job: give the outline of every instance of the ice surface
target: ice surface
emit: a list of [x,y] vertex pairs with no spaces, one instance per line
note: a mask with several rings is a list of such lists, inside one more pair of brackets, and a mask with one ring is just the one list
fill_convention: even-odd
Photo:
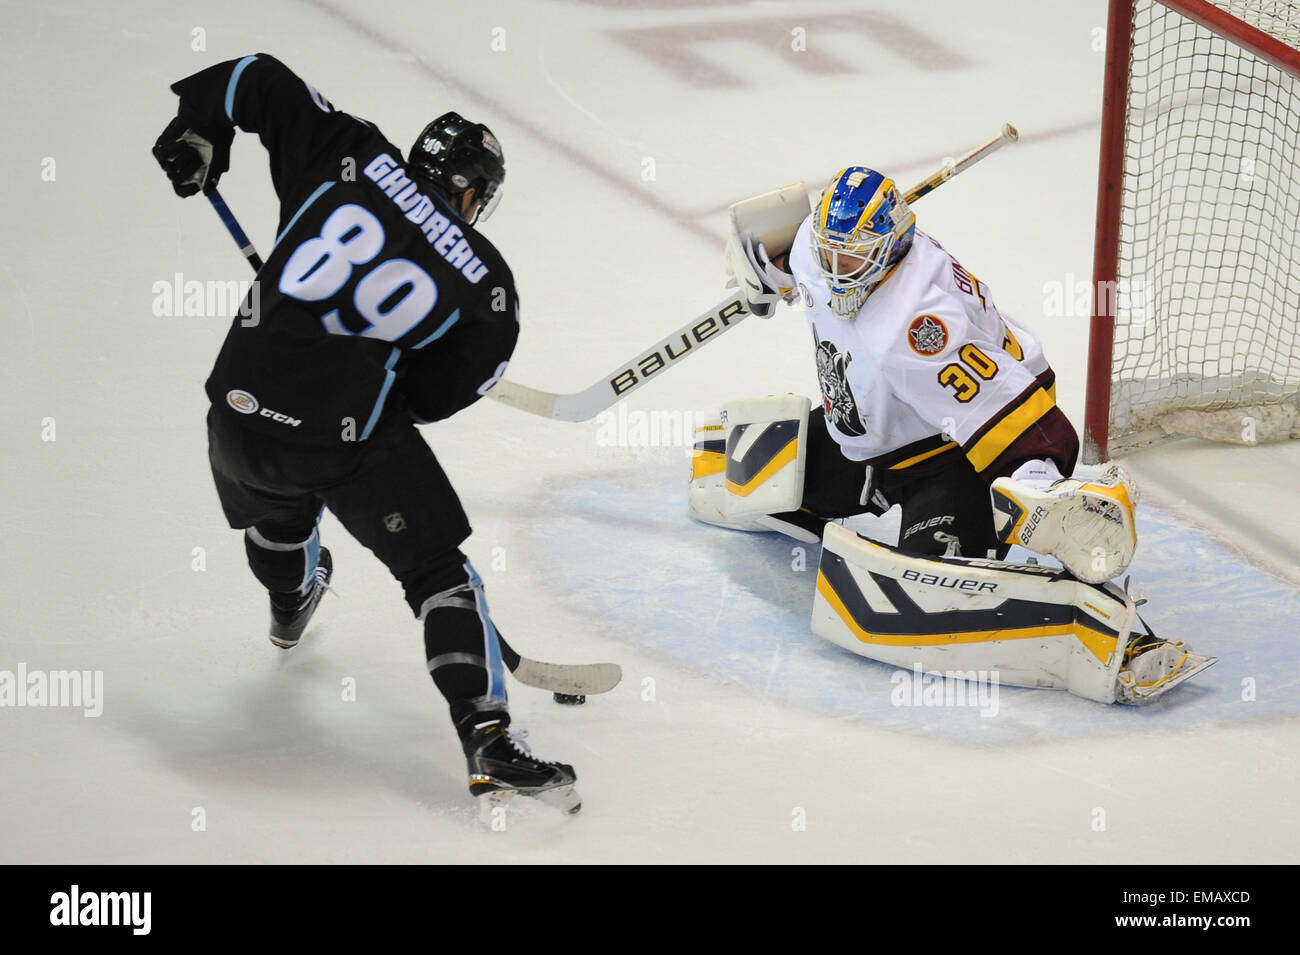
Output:
[[[610,658],[625,666],[624,686],[581,707],[557,707],[544,692],[517,687],[512,706],[542,755],[575,763],[586,807],[577,819],[532,806],[502,834],[480,827],[444,707],[424,671],[422,639],[385,570],[326,517],[338,586],[292,661],[278,667],[265,638],[265,601],[245,569],[241,536],[225,528],[206,467],[203,384],[228,317],[156,317],[154,282],[244,279],[246,267],[205,202],[175,200],[148,152],[175,106],[167,84],[207,64],[261,50],[276,53],[340,107],[371,119],[399,144],[448,107],[491,123],[509,158],[505,200],[486,229],[516,272],[525,326],[509,377],[537,387],[573,391],[721,297],[726,203],[801,178],[813,188],[846,163],[877,164],[908,184],[1013,121],[1023,139],[916,204],[924,227],[992,288],[1001,308],[1034,326],[1058,372],[1061,405],[1080,424],[1087,316],[1047,314],[1047,283],[1067,286],[1090,273],[1105,3],[1037,4],[935,0],[877,9],[856,3],[605,3],[556,0],[478,4],[275,2],[5,5],[0,283],[6,292],[1,668],[102,670],[103,715],[53,708],[0,708],[0,861],[1030,862],[1295,861],[1300,838],[1282,819],[1296,801],[1298,623],[1296,449],[1172,445],[1132,457],[1145,486],[1134,587],[1148,593],[1151,625],[1224,660],[1165,703],[1145,710],[1107,708],[1059,693],[1003,689],[999,713],[890,706],[890,669],[849,655],[808,632],[813,570],[798,570],[792,541],[703,528],[685,518],[683,449],[604,446],[598,426],[545,422],[487,401],[426,432],[475,521],[469,547],[502,630],[528,655],[567,663]],[[628,402],[633,411],[708,411],[730,397],[817,388],[802,316],[784,310],[770,322],[752,320]],[[276,217],[263,151],[243,136],[221,189],[257,245],[269,249]],[[796,27],[806,28],[807,51],[788,52]]]

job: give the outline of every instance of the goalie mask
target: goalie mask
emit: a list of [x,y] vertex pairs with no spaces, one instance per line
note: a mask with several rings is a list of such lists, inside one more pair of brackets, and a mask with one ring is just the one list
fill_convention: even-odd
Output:
[[474,204],[464,215],[470,225],[487,220],[498,204],[505,175],[504,157],[499,142],[486,126],[469,122],[455,112],[447,112],[426,126],[410,149],[408,163],[410,170],[461,212],[463,195],[470,189],[474,190]]
[[834,315],[843,320],[852,319],[875,287],[910,249],[915,230],[915,216],[890,179],[866,167],[856,166],[844,169],[832,179],[823,193],[813,217],[812,240],[814,257],[831,291],[830,306]]

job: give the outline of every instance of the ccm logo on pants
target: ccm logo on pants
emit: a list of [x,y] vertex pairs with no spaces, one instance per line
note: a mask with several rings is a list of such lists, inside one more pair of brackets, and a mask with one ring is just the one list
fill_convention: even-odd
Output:
[[255,414],[292,427],[297,427],[302,423],[301,419],[297,419],[270,409],[261,407],[256,398],[246,391],[235,389],[228,392],[226,399],[231,408],[242,414]]

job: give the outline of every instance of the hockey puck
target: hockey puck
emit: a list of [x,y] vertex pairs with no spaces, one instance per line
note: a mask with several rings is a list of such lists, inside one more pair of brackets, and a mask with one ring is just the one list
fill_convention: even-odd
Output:
[[559,704],[570,705],[576,705],[585,703],[586,699],[586,695],[576,694],[567,694],[556,691],[553,695],[554,701]]

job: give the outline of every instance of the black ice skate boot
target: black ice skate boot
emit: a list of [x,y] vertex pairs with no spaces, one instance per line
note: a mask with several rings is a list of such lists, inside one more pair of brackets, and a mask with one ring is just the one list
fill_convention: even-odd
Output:
[[329,584],[332,574],[332,559],[328,548],[321,547],[311,588],[305,596],[299,592],[285,593],[271,593],[270,600],[272,617],[269,636],[271,643],[278,648],[288,650],[296,647]]
[[474,796],[479,798],[481,813],[486,821],[493,808],[504,805],[515,794],[531,797],[572,815],[581,809],[581,798],[574,789],[576,774],[571,764],[539,760],[523,741],[527,731],[509,729],[507,717],[476,725],[464,745],[468,761],[469,789]]

